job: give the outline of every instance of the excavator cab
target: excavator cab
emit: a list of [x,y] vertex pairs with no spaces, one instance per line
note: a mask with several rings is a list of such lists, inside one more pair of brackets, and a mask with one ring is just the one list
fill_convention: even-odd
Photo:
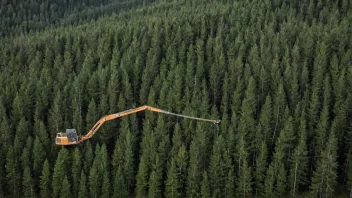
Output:
[[56,144],[59,145],[72,145],[77,144],[79,143],[79,139],[78,137],[75,129],[66,129],[66,131],[64,134],[63,132],[57,133],[56,138]]

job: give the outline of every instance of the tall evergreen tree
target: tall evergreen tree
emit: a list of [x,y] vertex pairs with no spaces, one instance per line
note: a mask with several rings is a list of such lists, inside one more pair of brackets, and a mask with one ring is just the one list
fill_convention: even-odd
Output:
[[247,161],[248,155],[248,154],[245,148],[245,144],[244,135],[240,135],[238,142],[237,147],[238,156],[236,158],[238,159],[237,164],[238,172],[237,170],[238,175],[236,184],[237,188],[236,190],[236,194],[244,197],[249,196],[251,196],[252,190],[252,185],[251,166],[250,168]]
[[72,197],[71,191],[70,188],[71,186],[67,178],[67,176],[65,176],[62,182],[62,188],[60,194],[60,198],[68,198]]
[[8,151],[7,155],[6,156],[6,166],[5,164],[6,169],[7,175],[6,175],[9,188],[9,189],[11,193],[14,197],[18,197],[20,196],[21,188],[20,183],[21,185],[21,179],[20,164],[18,159],[15,155],[14,150],[15,149],[11,146]]
[[51,180],[51,176],[50,172],[51,172],[49,163],[47,159],[46,159],[43,166],[42,175],[40,177],[40,196],[44,198],[47,197],[49,197],[51,194],[51,185],[50,187]]
[[[114,182],[113,197],[115,198],[119,198],[128,197],[128,193],[125,180],[122,172],[122,168],[120,167],[118,167],[115,174]],[[138,193],[137,196],[139,196]]]
[[44,148],[41,142],[37,136],[34,141],[32,156],[33,158],[33,174],[35,178],[39,178],[39,177],[41,174],[43,169],[43,165],[45,161],[46,157],[46,153]]
[[161,159],[160,159],[158,154],[157,153],[155,160],[155,161],[152,165],[152,170],[148,183],[149,188],[148,191],[148,196],[151,197],[161,197],[162,189],[162,181],[163,165]]
[[83,198],[88,197],[88,191],[86,181],[86,177],[83,170],[81,172],[79,187],[78,192],[78,196],[79,198]]
[[102,187],[102,192],[101,197],[104,198],[109,198],[110,196],[110,182],[109,178],[108,173],[106,170],[104,173]]
[[292,154],[290,161],[291,166],[289,176],[290,188],[290,192],[292,196],[296,195],[298,191],[298,188],[305,183],[307,179],[308,157],[307,147],[306,140],[307,142],[306,127],[306,121],[304,117],[303,113],[302,113],[299,130],[299,138],[298,143]]
[[328,140],[325,146],[325,149],[321,152],[319,160],[317,162],[317,167],[313,174],[311,186],[311,192],[314,196],[325,197],[330,197],[333,195],[337,181],[336,182],[337,176],[337,140],[335,136],[336,124],[337,123],[333,122],[329,136]]
[[255,181],[255,195],[260,197],[260,195],[264,193],[264,187],[265,175],[267,167],[267,160],[268,156],[267,145],[265,142],[262,142],[260,148],[259,152],[256,159],[255,170],[253,174]]
[[68,161],[69,159],[69,152],[66,148],[62,147],[58,155],[54,168],[52,180],[52,186],[53,192],[52,196],[56,198],[60,196],[63,188],[62,189],[63,182],[66,176],[66,181],[68,172],[67,171],[69,167]]
[[203,179],[201,185],[201,197],[208,198],[212,197],[211,196],[210,186],[208,177],[206,171],[205,171],[202,176],[203,176]]
[[179,177],[179,173],[178,175],[176,164],[174,159],[172,159],[171,162],[167,175],[167,179],[165,185],[165,196],[174,198],[175,197],[180,197],[179,188],[180,190]]
[[100,188],[101,184],[99,178],[99,174],[96,166],[92,166],[89,175],[89,189],[90,197],[99,197],[100,195]]
[[80,179],[79,181],[81,174],[80,176],[82,169],[82,162],[80,150],[77,148],[75,148],[72,158],[73,158],[72,161],[72,182],[73,196],[78,196],[78,191],[75,189],[79,189]]
[[34,181],[32,175],[31,176],[31,171],[29,167],[27,165],[24,170],[22,181],[23,191],[23,195],[26,197],[31,197],[31,198],[35,197]]

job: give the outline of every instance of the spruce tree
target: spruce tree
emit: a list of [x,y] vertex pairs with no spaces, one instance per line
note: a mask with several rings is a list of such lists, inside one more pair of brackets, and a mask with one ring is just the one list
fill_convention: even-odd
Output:
[[34,182],[33,177],[32,177],[30,168],[27,166],[26,166],[23,173],[22,183],[23,189],[23,194],[25,197],[29,197],[31,198],[35,197],[34,186]]
[[252,185],[251,166],[250,168],[247,161],[248,155],[248,154],[245,148],[245,142],[244,137],[242,134],[239,138],[239,140],[237,149],[238,154],[237,159],[238,159],[237,163],[238,167],[237,166],[238,172],[237,170],[238,175],[236,184],[237,188],[236,190],[236,194],[244,197],[249,196],[251,196],[252,190]]
[[155,161],[153,164],[153,169],[150,175],[150,177],[148,183],[149,188],[148,191],[148,197],[161,197],[162,187],[162,174],[163,172],[161,158],[160,160],[158,153],[155,160]]
[[55,163],[52,180],[52,186],[53,192],[52,196],[55,198],[59,197],[61,192],[63,182],[68,173],[67,171],[69,167],[68,165],[69,156],[69,152],[66,148],[62,147],[59,153]]
[[[267,143],[269,145],[271,137],[272,137],[272,104],[270,95],[268,95],[262,108],[261,111],[259,118],[259,124],[258,128],[261,129],[261,134],[265,137],[262,137]],[[257,136],[256,138],[260,139],[261,135],[259,138]]]
[[219,135],[216,139],[213,145],[212,155],[211,153],[209,168],[208,167],[210,184],[211,186],[212,196],[222,196],[219,193],[222,191],[225,184],[225,179],[224,179],[226,176],[224,172],[224,165],[222,157],[222,153],[224,152],[224,140],[222,136],[223,135]]
[[60,198],[68,198],[72,197],[71,191],[70,187],[71,189],[71,186],[67,178],[67,176],[65,176],[62,182],[62,188],[60,192]]
[[179,175],[177,171],[176,163],[174,159],[172,159],[171,162],[167,175],[167,179],[165,185],[165,197],[172,197],[170,198],[180,197],[179,188],[180,188],[179,179]]
[[21,185],[20,187],[21,181],[20,164],[18,159],[15,155],[13,147],[11,146],[8,151],[7,155],[6,156],[6,166],[5,164],[7,174],[6,175],[7,179],[7,183],[9,187],[10,193],[11,191],[12,196],[17,197],[19,197],[21,190]]
[[109,198],[110,196],[110,188],[111,190],[110,182],[108,174],[108,171],[105,171],[103,176],[102,187],[102,192],[101,197],[104,198]]
[[265,175],[267,167],[267,160],[268,156],[267,145],[265,142],[262,142],[260,146],[260,149],[256,159],[255,170],[253,174],[255,181],[255,195],[258,196],[259,196],[264,193],[265,187],[264,189]]
[[230,198],[235,196],[235,175],[233,165],[228,172],[228,173],[225,184],[225,189],[224,196]]
[[304,117],[304,115],[302,115],[300,123],[299,132],[299,140],[297,145],[293,152],[293,155],[292,155],[290,160],[291,164],[289,179],[290,187],[290,192],[292,196],[295,196],[298,191],[299,187],[307,182],[308,157],[307,147],[306,140],[307,142],[306,127],[306,121]]
[[210,198],[211,196],[210,185],[209,180],[207,174],[206,170],[205,172],[204,170],[202,177],[203,175],[203,179],[201,185],[201,197],[206,198]]
[[[115,174],[114,182],[113,197],[116,198],[121,198],[128,197],[128,193],[125,180],[122,172],[122,168],[120,167],[118,167]],[[139,196],[137,193],[137,197]]]
[[78,192],[78,196],[79,198],[83,198],[88,197],[88,191],[86,181],[86,177],[83,170],[81,172],[79,187]]
[[100,195],[100,187],[101,182],[99,178],[99,174],[96,166],[92,166],[89,175],[89,193],[90,197],[99,197]]
[[84,160],[83,167],[86,175],[89,175],[90,168],[92,167],[94,158],[93,150],[91,144],[89,140],[87,140],[85,145],[84,148]]
[[311,185],[311,192],[313,196],[326,197],[330,197],[333,195],[337,181],[337,144],[337,140],[335,136],[336,122],[333,122],[329,136],[326,144],[324,149],[321,153],[316,165],[317,167],[313,174]]
[[40,196],[44,198],[47,197],[49,197],[51,194],[51,189],[50,185],[51,181],[51,176],[50,172],[51,172],[49,163],[47,159],[46,159],[44,163],[42,173],[40,177]]
[[34,177],[39,178],[39,177],[41,174],[43,169],[43,165],[46,158],[46,152],[38,136],[37,136],[34,141],[32,156],[33,158],[33,173]]
[[82,170],[82,166],[81,155],[80,150],[77,148],[76,147],[73,153],[72,160],[72,180],[73,196],[77,196],[78,190],[76,189],[79,189],[79,183],[80,175]]

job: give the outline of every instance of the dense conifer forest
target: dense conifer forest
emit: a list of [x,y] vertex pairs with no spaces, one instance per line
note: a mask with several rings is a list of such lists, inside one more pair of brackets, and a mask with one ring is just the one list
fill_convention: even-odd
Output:
[[[218,1],[196,0],[82,0],[76,1],[32,0],[28,1],[0,0],[0,197],[103,197],[352,197],[352,3],[348,0],[310,0],[304,1],[256,0]],[[173,112],[200,117],[223,120],[218,128],[212,124],[150,112],[140,112],[104,124],[92,139],[79,146],[64,147],[55,145],[56,133],[72,127],[84,136],[101,116],[143,105],[150,105]]]

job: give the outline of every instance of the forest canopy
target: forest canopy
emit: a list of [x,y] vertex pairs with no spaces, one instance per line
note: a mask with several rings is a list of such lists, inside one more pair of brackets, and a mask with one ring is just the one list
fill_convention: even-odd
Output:
[[[115,1],[111,0],[49,1],[34,0],[26,1],[0,0],[0,197],[236,197],[347,197],[352,195],[352,121],[352,44],[352,3],[348,0],[321,0],[297,1],[260,0],[256,1],[156,0]],[[220,127],[207,123],[149,112],[142,112],[105,123],[93,137],[80,146],[63,147],[55,145],[55,134],[73,127],[82,136],[103,116],[142,105],[150,105],[173,112],[200,117],[222,120]]]

